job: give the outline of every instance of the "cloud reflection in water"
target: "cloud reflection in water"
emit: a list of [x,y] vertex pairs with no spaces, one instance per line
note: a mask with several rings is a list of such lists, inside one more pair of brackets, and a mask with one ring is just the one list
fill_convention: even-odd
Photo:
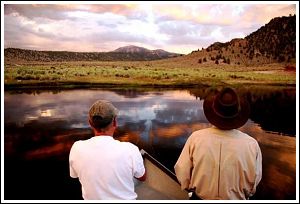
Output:
[[[202,105],[204,101],[186,91],[152,91],[146,92],[132,91],[82,90],[73,90],[56,93],[42,92],[38,95],[20,94],[12,94],[5,92],[5,111],[4,115],[5,123],[5,158],[16,166],[14,158],[26,161],[55,159],[67,161],[69,150],[74,141],[91,137],[92,135],[87,118],[89,107],[98,99],[110,100],[120,111],[117,120],[119,125],[115,135],[118,140],[131,142],[150,152],[166,166],[171,169],[179,154],[186,140],[193,131],[205,128],[210,126],[203,113]],[[290,199],[295,195],[295,152],[296,146],[294,137],[282,136],[278,133],[265,132],[260,125],[250,120],[241,129],[257,139],[263,152],[263,179],[257,197],[261,198]],[[45,184],[38,183],[39,178],[35,178],[35,172],[39,169],[29,169],[37,186]],[[12,184],[19,181],[6,177]],[[48,173],[51,174],[51,166]],[[256,112],[262,114],[264,112]]]

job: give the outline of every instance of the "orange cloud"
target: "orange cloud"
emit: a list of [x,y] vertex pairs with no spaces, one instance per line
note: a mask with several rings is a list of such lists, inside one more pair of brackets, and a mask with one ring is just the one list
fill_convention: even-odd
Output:
[[266,23],[270,21],[275,16],[285,16],[291,14],[295,14],[296,10],[296,4],[194,4],[188,5],[173,4],[169,5],[153,5],[153,11],[158,15],[163,16],[167,19],[173,20],[190,21],[197,23],[204,24],[228,25],[232,25],[236,22],[249,22]]
[[259,4],[257,5],[249,5],[245,6],[245,11],[241,13],[241,14],[237,22],[237,23],[241,25],[243,24],[244,27],[249,27],[254,24],[256,24],[262,26],[267,23],[272,19],[275,17],[287,16],[291,14],[292,15],[296,14],[296,5],[294,4],[277,4],[269,5],[263,4]]
[[138,12],[138,5],[128,4],[91,4],[89,5],[76,5],[76,9],[83,10],[88,11],[86,12],[101,13],[111,13],[120,15],[129,16],[133,14],[131,13]]

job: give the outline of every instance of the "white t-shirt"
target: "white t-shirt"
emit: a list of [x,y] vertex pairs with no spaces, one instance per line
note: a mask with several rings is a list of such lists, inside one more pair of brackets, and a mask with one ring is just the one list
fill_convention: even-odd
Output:
[[181,184],[182,189],[191,189],[196,188],[195,193],[203,199],[217,200],[238,199],[247,199],[255,193],[256,188],[262,177],[262,157],[260,148],[256,140],[248,135],[236,129],[230,130],[223,130],[214,127],[196,131],[189,137],[175,165],[175,169],[176,175]]
[[138,147],[131,143],[127,142],[121,142],[110,136],[95,136],[87,140],[78,141],[74,143],[70,151],[69,159],[70,171],[70,176],[74,178],[78,177],[82,187],[82,195],[84,199],[94,200],[97,199],[111,200],[116,199],[136,199],[137,195],[134,190],[134,177],[138,178],[143,176],[145,172],[145,168],[143,163],[143,159],[139,151]]

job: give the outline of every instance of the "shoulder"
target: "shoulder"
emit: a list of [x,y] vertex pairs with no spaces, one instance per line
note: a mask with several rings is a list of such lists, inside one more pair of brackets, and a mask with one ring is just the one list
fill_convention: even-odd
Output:
[[80,141],[75,141],[72,146],[71,149],[73,149],[77,148],[83,144],[83,141],[79,140]]
[[71,147],[71,151],[81,151],[79,150],[84,149],[88,148],[87,145],[88,145],[88,141],[90,141],[89,139],[87,140],[81,140],[75,141]]
[[205,136],[213,131],[212,130],[211,128],[203,128],[205,129],[201,129],[193,132],[189,138],[193,139],[193,138],[197,137],[198,138],[202,136]]
[[197,143],[203,141],[207,139],[207,135],[211,133],[211,132],[210,128],[205,128],[203,129],[197,130],[193,132],[192,133],[188,138],[186,142],[186,144],[192,144]]
[[241,139],[245,140],[250,143],[257,145],[258,145],[258,144],[257,140],[248,134],[239,130],[236,130],[237,133]]
[[71,147],[70,150],[69,154],[70,158],[76,157],[76,155],[80,154],[81,150],[82,151],[84,144],[83,146],[84,141],[78,140],[80,141],[75,141]]
[[120,142],[120,144],[123,148],[125,150],[130,152],[135,153],[139,152],[139,148],[134,144],[130,142]]

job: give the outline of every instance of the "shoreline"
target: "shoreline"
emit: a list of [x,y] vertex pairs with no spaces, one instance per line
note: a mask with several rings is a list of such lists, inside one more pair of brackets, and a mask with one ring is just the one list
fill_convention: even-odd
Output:
[[218,83],[210,83],[212,84],[205,83],[201,83],[195,84],[197,83],[173,84],[162,84],[156,83],[158,84],[148,83],[137,84],[123,83],[104,83],[82,82],[41,82],[37,83],[30,83],[18,84],[14,83],[10,84],[4,84],[4,91],[15,90],[26,90],[30,89],[43,90],[59,89],[63,90],[74,89],[84,89],[103,88],[107,88],[111,89],[116,88],[123,88],[128,89],[126,88],[137,89],[150,88],[156,89],[156,88],[179,89],[203,88],[216,87],[225,87],[223,86],[240,87],[242,86],[247,87],[266,87],[264,86],[273,87],[289,87],[296,88],[296,83],[286,84],[288,83],[260,83],[254,82],[226,83],[222,82]]

